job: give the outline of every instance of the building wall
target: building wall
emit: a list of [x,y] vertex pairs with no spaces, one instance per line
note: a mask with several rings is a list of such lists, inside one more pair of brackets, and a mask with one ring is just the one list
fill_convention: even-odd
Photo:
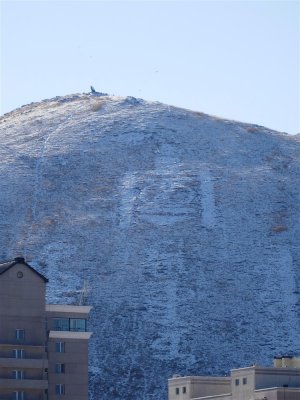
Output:
[[233,400],[232,395],[230,394],[226,394],[222,395],[216,395],[205,397],[192,398],[194,399],[192,400],[205,400],[203,399],[208,400]]
[[[243,368],[231,371],[231,386],[232,400],[248,400],[252,398],[259,398],[256,394],[259,389],[266,389],[286,386],[289,387],[284,389],[287,394],[287,389],[293,387],[295,388],[300,387],[300,370],[293,368],[264,368],[256,366],[254,366],[247,368]],[[275,400],[278,400],[281,395],[280,389],[269,392],[268,400],[274,397]],[[264,398],[263,394],[261,398]],[[298,400],[300,400],[299,396]]]
[[[63,396],[64,400],[86,400],[88,397],[88,340],[78,339],[80,340],[72,339],[67,339],[62,337],[61,339],[50,339],[48,344],[49,366],[48,374],[49,386],[49,399],[61,399],[61,396],[56,396],[55,391],[56,384],[61,384],[65,385],[65,395]],[[59,342],[64,343],[64,348],[65,352],[61,353],[56,351],[56,343]],[[56,364],[64,364],[64,373],[56,373]]]
[[300,368],[300,359],[299,357],[285,356],[281,356],[283,357],[278,357],[274,358],[273,362],[275,367],[278,368]]
[[[47,395],[44,391],[36,390],[26,390],[26,400],[48,400]],[[0,395],[1,400],[12,400],[12,391],[10,390],[2,390]]]
[[[73,328],[71,319],[70,331],[54,331],[54,318],[81,319],[86,320],[91,307],[83,306],[53,305],[45,306],[45,286],[46,280],[25,264],[21,262],[4,269],[0,276],[0,400],[11,400],[14,391],[25,392],[26,400],[88,400],[88,340],[91,334],[77,327]],[[54,345],[59,341],[65,343],[65,353],[59,353]],[[56,385],[64,385],[64,396],[57,395]],[[24,330],[25,336],[21,338],[16,337],[16,329]],[[22,379],[15,379],[15,371],[22,371]],[[16,358],[15,350],[22,351],[22,358]],[[57,364],[63,364],[64,368],[59,372],[57,368]]]
[[269,388],[276,387],[286,386],[291,387],[300,387],[300,370],[292,368],[260,368],[255,370],[255,389]]
[[272,388],[270,389],[264,389],[256,391],[255,392],[255,399],[263,399],[264,397],[268,400],[299,400],[300,398],[300,388]]
[[[194,398],[200,397],[217,395],[229,393],[231,392],[230,381],[230,377],[181,377],[169,379],[169,400],[188,400]],[[183,392],[185,387],[185,393]]]
[[255,388],[255,372],[253,367],[248,368],[243,368],[231,371],[231,391],[233,399],[242,400],[248,400],[253,397],[254,392]]
[[[88,397],[88,340],[91,334],[85,331],[54,331],[55,327],[54,320],[58,318],[69,319],[80,319],[87,320],[91,307],[85,306],[51,305],[46,305],[47,326],[51,329],[49,333],[48,351],[49,361],[49,400],[62,398],[56,395],[56,385],[61,384],[65,389],[64,400],[86,400]],[[64,347],[64,352],[58,352],[56,348],[56,343],[63,343]],[[59,364],[63,364],[64,372],[58,373],[56,367]],[[88,327],[85,323],[85,329]]]
[[[230,378],[208,377],[180,377],[169,379],[169,400],[250,400],[263,400],[265,397],[268,400],[300,400],[300,369],[292,368],[265,368],[257,366],[250,367],[232,370]],[[185,393],[182,389],[185,388]]]
[[[23,343],[37,345],[45,345],[46,338],[45,323],[45,282],[24,264],[17,264],[0,276],[0,313],[1,317],[0,332],[0,343],[16,343],[15,329],[25,329],[25,339],[18,342]],[[24,277],[18,278],[18,274],[23,274]]]
[[[11,400],[13,391],[25,391],[27,400],[42,400],[46,399],[46,391],[48,386],[47,377],[45,370],[48,366],[46,350],[45,309],[45,281],[33,271],[21,262],[12,267],[0,276],[0,388],[0,400]],[[16,329],[21,329],[25,331],[25,337],[21,339],[16,338]],[[22,350],[24,358],[21,359],[15,358],[14,350]],[[24,379],[14,379],[14,371],[22,371]]]
[[[168,380],[168,400],[187,400],[191,398],[191,386],[190,388],[191,377],[179,377],[177,378],[172,378]],[[182,391],[185,390],[185,393]]]

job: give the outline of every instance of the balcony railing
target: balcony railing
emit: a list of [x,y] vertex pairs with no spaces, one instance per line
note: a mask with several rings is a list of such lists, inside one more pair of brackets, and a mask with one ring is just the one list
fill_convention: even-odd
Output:
[[14,379],[0,378],[0,392],[2,388],[3,389],[8,389],[14,391],[25,391],[26,389],[43,390],[47,389],[48,387],[48,380],[44,379]]
[[45,347],[44,344],[46,340],[46,337],[45,340],[34,341],[24,338],[26,339],[17,339],[13,338],[13,339],[2,341],[4,340],[0,340],[0,349],[4,348],[8,346],[24,347],[25,346],[36,348],[43,347]]
[[39,353],[37,352],[31,352],[27,351],[26,346],[23,346],[22,350],[23,350],[22,356],[15,356],[13,351],[15,350],[13,348],[8,351],[0,351],[0,359],[3,358],[8,358],[27,359],[41,360],[47,358],[47,354],[44,348],[43,350],[44,351]]
[[[25,393],[25,399],[34,400],[46,400],[48,399],[47,394],[43,394],[37,395],[39,394],[34,395],[30,394],[30,396],[26,396],[26,391]],[[2,394],[0,389],[0,399],[3,400],[12,400],[12,394]]]
[[55,326],[53,330],[58,331],[62,331],[79,332],[85,332],[87,331],[86,328],[69,328],[65,327]]
[[8,368],[18,368],[22,369],[22,368],[43,369],[48,368],[48,360],[45,358],[24,358],[0,357],[0,369],[1,367]]
[[86,332],[87,330],[87,322],[85,319],[75,318],[54,318],[53,321],[53,330],[58,331],[62,331],[81,332]]

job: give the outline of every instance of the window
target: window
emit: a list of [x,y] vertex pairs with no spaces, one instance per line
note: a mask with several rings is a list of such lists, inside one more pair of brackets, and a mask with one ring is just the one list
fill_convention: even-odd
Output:
[[54,330],[59,331],[69,331],[69,319],[67,318],[55,318],[54,321]]
[[25,393],[23,392],[14,392],[13,396],[13,400],[25,400]]
[[25,338],[25,330],[23,329],[16,329],[15,334],[17,340],[24,340]]
[[24,379],[24,371],[20,370],[17,370],[13,371],[13,379]]
[[243,385],[246,385],[247,383],[247,378],[244,377],[243,380]]
[[65,393],[65,385],[61,384],[56,384],[55,387],[55,394],[58,395],[64,395]]
[[70,331],[86,332],[86,320],[84,319],[70,319]]
[[60,353],[64,353],[65,351],[65,343],[63,342],[56,342],[55,345],[55,351]]
[[239,386],[239,379],[235,379],[235,386]]
[[58,373],[65,373],[65,364],[64,364],[59,363],[55,364],[55,372]]
[[181,389],[177,388],[174,390],[176,391],[176,395],[179,395],[180,391],[180,390]]
[[17,359],[23,358],[25,357],[25,353],[23,349],[14,349],[13,352],[13,357],[15,358],[19,358]]
[[182,391],[185,395],[186,391],[186,387],[183,387],[182,390]]
[[54,321],[54,330],[61,331],[66,331],[85,332],[86,330],[86,321],[85,319],[73,318],[55,318]]

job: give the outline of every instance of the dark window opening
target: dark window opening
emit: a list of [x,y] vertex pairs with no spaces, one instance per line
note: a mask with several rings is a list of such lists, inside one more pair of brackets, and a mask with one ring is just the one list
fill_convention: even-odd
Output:
[[54,330],[59,331],[69,331],[69,319],[67,318],[55,318],[54,321]]
[[71,317],[70,322],[70,331],[85,332],[86,330],[86,320],[84,319],[72,319]]
[[[24,340],[25,338],[25,330],[23,329],[16,329],[15,334],[16,339],[19,340]],[[22,393],[21,391],[20,393]]]
[[58,363],[56,364],[55,365],[55,372],[59,374],[64,373],[65,373],[65,364]]
[[55,394],[58,395],[64,395],[65,393],[65,386],[62,384],[56,384],[55,387]]
[[25,355],[24,350],[25,349],[14,349],[13,352],[13,358],[21,359],[24,358]]
[[55,351],[60,353],[64,353],[65,351],[65,342],[56,342],[55,345]]
[[25,397],[24,392],[14,392],[13,396],[13,400],[25,400]]
[[24,371],[22,370],[14,370],[13,373],[13,379],[24,379]]

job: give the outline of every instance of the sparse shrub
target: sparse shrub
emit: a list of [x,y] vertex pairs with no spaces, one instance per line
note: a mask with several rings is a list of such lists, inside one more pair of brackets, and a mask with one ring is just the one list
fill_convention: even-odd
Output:
[[101,110],[105,103],[102,99],[102,101],[100,100],[101,101],[94,102],[91,107],[92,111],[94,111],[95,112]]
[[204,117],[206,115],[202,112],[195,112],[195,115],[200,117]]
[[258,131],[259,130],[255,127],[248,127],[247,126],[246,131],[250,133],[254,133]]
[[45,104],[43,108],[49,108],[47,109],[52,108],[53,108],[57,107],[61,105],[61,103],[57,102],[52,102],[54,103],[46,104]]
[[43,220],[43,224],[46,228],[47,227],[51,226],[55,224],[55,220],[54,219],[49,217],[50,218],[46,218]]
[[272,232],[275,233],[280,233],[288,230],[288,227],[285,225],[277,225],[272,227]]

